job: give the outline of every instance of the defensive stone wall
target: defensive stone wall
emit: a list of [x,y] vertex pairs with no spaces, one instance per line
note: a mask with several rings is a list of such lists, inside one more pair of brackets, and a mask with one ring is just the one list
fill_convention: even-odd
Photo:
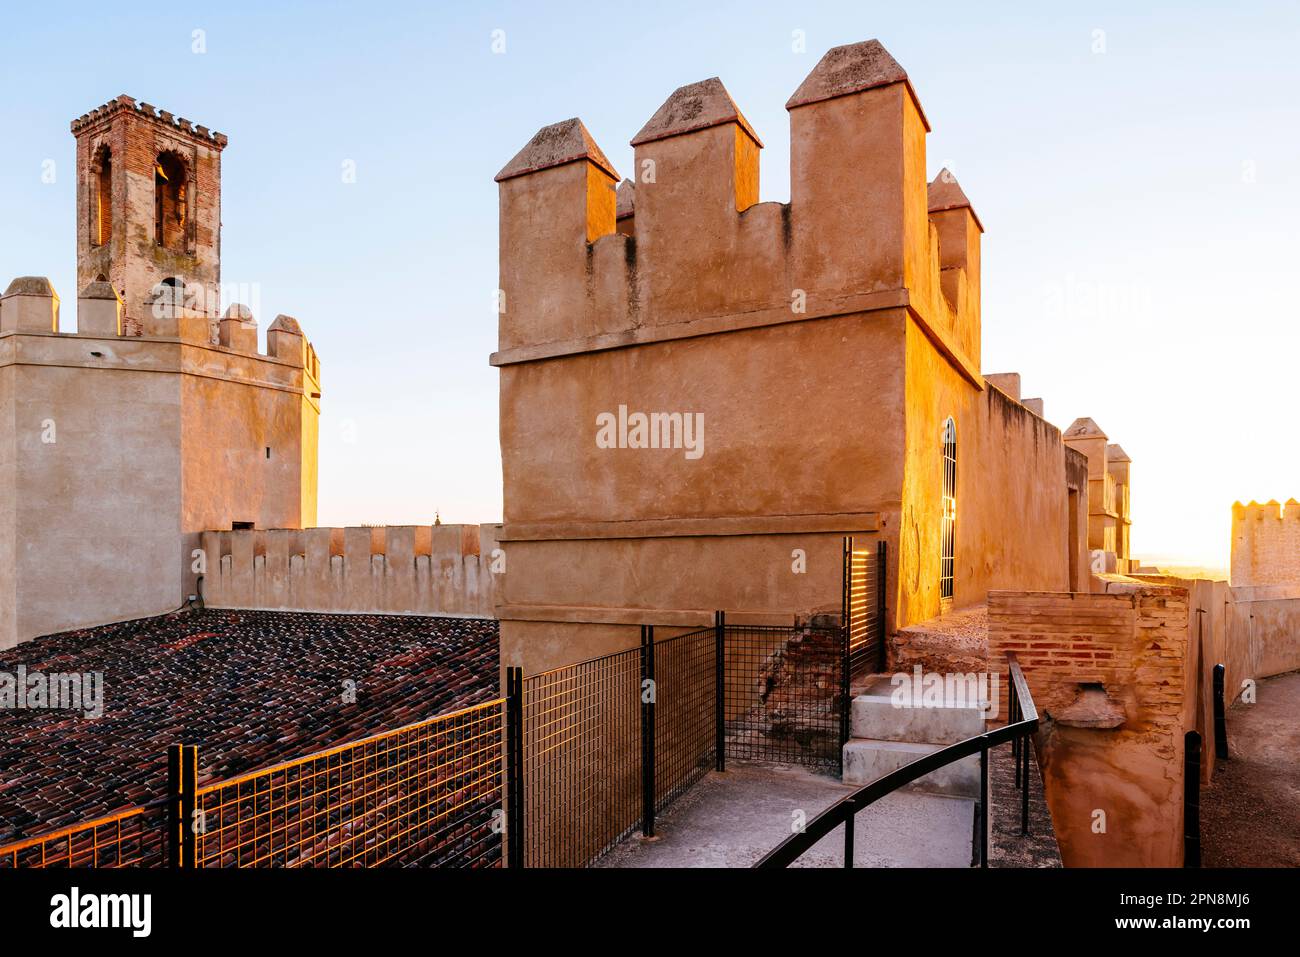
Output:
[[1232,516],[1231,583],[1235,586],[1300,585],[1300,504],[1293,497],[1282,506],[1276,500],[1261,504],[1253,501],[1246,505],[1234,503]]
[[504,554],[497,546],[498,525],[439,525],[218,531],[203,533],[199,552],[190,558],[205,567],[202,584],[204,602],[211,607],[357,613],[493,617],[497,576],[505,573]]

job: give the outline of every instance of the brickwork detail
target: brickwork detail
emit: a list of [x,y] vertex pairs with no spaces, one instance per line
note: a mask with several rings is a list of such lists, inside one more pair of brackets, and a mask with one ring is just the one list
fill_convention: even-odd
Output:
[[[101,279],[111,283],[125,304],[121,334],[128,336],[169,334],[160,329],[150,307],[156,285],[167,279],[182,285],[192,311],[208,320],[206,340],[216,343],[220,305],[221,153],[227,143],[227,137],[124,94],[70,123],[77,143],[77,290]],[[112,175],[105,181],[99,174],[106,159]],[[101,195],[101,183],[107,183],[107,195]]]
[[1002,670],[1005,710],[1006,652],[1016,653],[1040,714],[1046,718],[1040,741],[1046,790],[1066,866],[1180,866],[1181,854],[1183,733],[1188,643],[1188,594],[1184,587],[1136,587],[1126,594],[992,592],[989,601],[989,661]]

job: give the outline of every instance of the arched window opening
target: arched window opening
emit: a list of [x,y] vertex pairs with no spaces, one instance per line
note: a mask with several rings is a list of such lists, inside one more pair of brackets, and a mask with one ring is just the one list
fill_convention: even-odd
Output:
[[185,166],[178,156],[169,152],[158,155],[155,165],[155,240],[158,246],[179,250],[185,247],[187,220],[187,187]]
[[111,153],[107,147],[102,147],[96,155],[92,171],[93,200],[90,207],[91,216],[90,233],[92,245],[98,246],[107,245],[111,238],[112,226],[111,204],[112,198],[112,166]]
[[955,565],[956,472],[957,461],[955,420],[950,416],[944,424],[942,438],[943,470],[940,593],[941,600],[949,600],[954,596]]
[[181,305],[185,303],[186,287],[182,278],[173,276],[165,278],[154,286],[152,292],[158,301],[176,305]]

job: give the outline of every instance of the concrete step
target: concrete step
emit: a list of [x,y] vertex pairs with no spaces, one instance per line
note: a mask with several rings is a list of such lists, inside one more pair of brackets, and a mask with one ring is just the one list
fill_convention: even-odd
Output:
[[[843,781],[847,784],[861,785],[869,783],[928,754],[942,749],[943,745],[860,738],[849,739],[843,749]],[[972,798],[979,797],[979,755],[975,754],[936,770],[912,783],[905,788],[926,793]]]
[[866,682],[851,704],[850,731],[852,737],[888,741],[934,744],[951,744],[982,733],[985,729],[985,711],[977,704],[966,706],[931,706],[923,707],[901,706],[894,701],[894,688],[888,676],[876,676]]

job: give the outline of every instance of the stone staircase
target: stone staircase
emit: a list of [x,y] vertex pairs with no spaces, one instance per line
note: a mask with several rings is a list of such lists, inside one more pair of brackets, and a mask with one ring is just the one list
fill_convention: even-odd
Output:
[[[984,711],[977,706],[953,707],[897,707],[893,699],[894,688],[889,675],[878,675],[867,679],[852,700],[850,716],[850,739],[843,747],[843,782],[851,784],[866,784],[941,748],[981,733],[985,730]],[[909,785],[909,789],[932,794],[978,799],[980,782],[979,755],[972,755],[931,773]]]

